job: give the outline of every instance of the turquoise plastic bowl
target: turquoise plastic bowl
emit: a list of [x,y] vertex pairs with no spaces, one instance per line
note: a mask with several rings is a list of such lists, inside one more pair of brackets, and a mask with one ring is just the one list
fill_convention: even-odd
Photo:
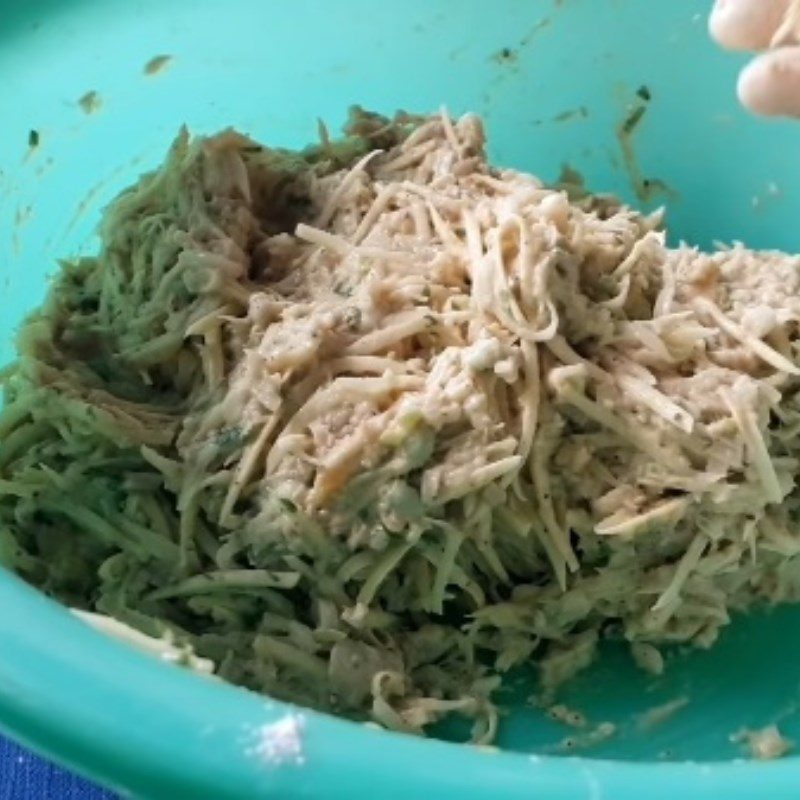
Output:
[[[663,180],[671,189],[666,199],[674,236],[707,246],[715,239],[798,250],[800,126],[750,120],[736,105],[733,88],[740,60],[717,52],[705,38],[709,0],[468,0],[408,0],[398,3],[261,0],[39,0],[25,3],[0,0],[0,288],[0,361],[11,359],[14,327],[42,297],[58,258],[95,249],[94,227],[104,204],[139,173],[157,163],[182,122],[198,133],[234,125],[269,143],[298,146],[314,138],[318,116],[335,128],[352,102],[376,109],[478,111],[488,122],[493,160],[555,179],[564,163],[581,172],[591,187],[635,200],[631,179]],[[771,763],[748,762],[729,734],[778,722],[785,735],[800,741],[800,608],[766,612],[736,620],[713,651],[671,654],[666,675],[655,680],[635,671],[623,651],[610,647],[596,666],[567,689],[565,702],[581,709],[594,723],[615,723],[618,735],[567,758],[558,744],[571,733],[525,703],[524,681],[509,698],[499,753],[401,736],[303,711],[302,762],[274,763],[256,753],[259,729],[295,712],[285,705],[163,665],[100,636],[7,573],[0,573],[0,726],[12,736],[130,796],[149,798],[328,798],[557,799],[796,798],[800,792],[800,761],[793,756]],[[652,97],[626,154],[617,133],[644,85]],[[640,714],[679,697],[689,702],[669,719],[649,730]],[[157,75],[144,75],[143,65],[160,53],[174,60]],[[99,92],[103,108],[87,115],[77,101],[89,91]],[[39,146],[29,148],[31,130],[38,132]]]

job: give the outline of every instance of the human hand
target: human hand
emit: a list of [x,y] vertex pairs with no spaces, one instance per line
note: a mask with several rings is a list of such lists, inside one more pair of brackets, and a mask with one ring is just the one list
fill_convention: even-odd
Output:
[[745,107],[757,114],[768,116],[784,116],[800,118],[800,0],[716,0],[709,19],[709,29],[712,37],[726,49],[752,51],[759,53],[741,72],[737,89],[740,100]]

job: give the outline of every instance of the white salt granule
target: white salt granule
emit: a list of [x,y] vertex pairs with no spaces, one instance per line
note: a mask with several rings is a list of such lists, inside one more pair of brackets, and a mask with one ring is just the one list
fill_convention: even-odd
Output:
[[301,715],[289,714],[276,722],[264,725],[256,730],[256,742],[249,752],[270,764],[277,766],[290,764],[299,766],[305,764],[305,757],[303,749],[303,739],[304,721]]

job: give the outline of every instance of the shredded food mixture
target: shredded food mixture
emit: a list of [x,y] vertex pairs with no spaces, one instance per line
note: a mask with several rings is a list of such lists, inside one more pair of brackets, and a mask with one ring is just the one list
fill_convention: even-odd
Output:
[[20,329],[18,361],[4,373],[5,404],[0,421],[0,559],[35,585],[74,607],[109,616],[154,638],[164,636],[215,664],[217,675],[271,695],[416,732],[454,712],[474,719],[474,740],[492,741],[497,724],[495,696],[503,673],[535,661],[548,692],[590,663],[601,635],[622,634],[654,673],[664,667],[656,646],[677,641],[709,647],[734,609],[799,599],[800,581],[798,517],[800,257],[735,247],[710,254],[666,246],[659,214],[644,216],[607,197],[567,196],[529,175],[488,165],[481,122],[474,116],[388,119],[357,111],[344,138],[298,153],[270,149],[232,131],[196,140],[181,132],[164,165],[117,198],[104,218],[101,254],[64,265],[44,305]]

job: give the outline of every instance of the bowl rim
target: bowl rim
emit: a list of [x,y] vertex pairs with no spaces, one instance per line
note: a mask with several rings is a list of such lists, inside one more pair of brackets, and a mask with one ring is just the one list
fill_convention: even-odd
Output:
[[[435,797],[465,800],[493,797],[528,800],[533,797],[638,800],[645,790],[653,800],[682,792],[692,798],[752,798],[769,786],[769,798],[796,797],[799,757],[770,762],[738,760],[719,762],[621,762],[580,757],[527,755],[429,740],[391,732],[299,708],[160,662],[92,629],[68,611],[5,570],[0,570],[0,607],[14,612],[0,614],[0,725],[11,736],[47,756],[126,795],[152,799],[305,798],[324,796],[333,800],[363,796],[398,797],[423,792]],[[297,719],[302,744],[300,756],[266,758],[258,751],[259,732],[291,715]],[[55,639],[60,643],[57,651],[48,644]]]

